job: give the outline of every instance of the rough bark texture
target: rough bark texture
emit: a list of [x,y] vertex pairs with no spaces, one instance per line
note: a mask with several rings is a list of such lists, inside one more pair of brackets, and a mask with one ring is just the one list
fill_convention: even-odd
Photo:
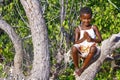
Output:
[[80,75],[82,76],[76,76],[76,80],[94,80],[94,76],[95,77],[97,72],[99,69],[101,65],[104,61],[106,59],[107,55],[110,55],[115,49],[120,47],[120,33],[116,34],[115,34],[111,36],[111,37],[107,39],[102,42],[101,51],[100,57],[92,64]]
[[39,0],[21,0],[21,2],[23,6],[29,21],[30,26],[29,24],[29,26],[31,30],[33,44],[34,50],[34,56],[33,67],[31,73],[31,75],[29,79],[34,80],[32,79],[39,80],[48,80],[49,78],[49,72],[50,68],[49,61],[49,56],[48,43],[48,39],[47,30],[44,19],[42,13],[42,8],[41,8]]
[[15,70],[14,68],[14,73],[17,75],[21,75],[22,74],[22,70],[21,66],[22,66],[23,55],[23,51],[21,39],[19,37],[15,32],[12,27],[3,20],[0,20],[0,28],[6,32],[8,34],[10,38],[13,43],[15,50],[16,54],[15,52],[14,62],[14,66]]

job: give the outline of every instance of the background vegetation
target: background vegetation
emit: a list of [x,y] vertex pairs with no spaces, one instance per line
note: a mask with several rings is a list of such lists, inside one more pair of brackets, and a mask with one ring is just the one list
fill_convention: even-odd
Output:
[[[59,49],[64,52],[67,52],[73,43],[74,40],[73,35],[74,28],[78,26],[80,24],[79,17],[79,11],[82,6],[88,6],[92,8],[93,12],[93,17],[92,24],[97,25],[102,35],[103,39],[105,39],[109,37],[113,34],[118,33],[120,32],[120,1],[118,0],[65,0],[65,18],[62,24],[60,21],[60,7],[61,9],[60,1],[58,0],[42,0],[41,3],[43,9],[43,13],[46,23],[48,29],[49,41],[50,50],[51,62],[51,66],[52,66],[56,63],[55,56],[57,53]],[[26,67],[29,67],[29,70],[31,66],[27,66],[32,63],[32,54],[33,56],[32,50],[31,35],[30,30],[28,27],[28,21],[22,6],[19,1],[20,0],[4,0],[4,2],[2,3],[0,3],[0,8],[1,18],[7,21],[10,25],[15,26],[13,27],[22,39],[24,43],[25,52],[29,53],[31,55],[30,57],[26,56],[24,56],[24,61],[25,65],[23,67],[25,76],[26,75],[30,74],[27,72],[26,71]],[[8,36],[1,30],[0,33],[0,49],[1,47],[0,54],[2,54],[4,56],[5,60],[0,66],[0,77],[5,77],[10,76],[6,74],[10,66],[12,66],[13,63],[14,51],[13,45]],[[113,69],[110,64],[112,62],[105,62],[101,67],[101,68],[96,76],[95,80],[112,80],[115,78],[118,80],[120,80],[119,74],[120,76],[120,72],[119,68],[118,70]],[[58,78],[60,80],[74,80],[73,71],[73,64],[71,61],[68,66],[64,72],[61,72]],[[115,51],[115,55],[116,53],[118,54],[120,53],[120,49],[119,49]],[[25,63],[29,60],[31,61],[29,63]],[[63,35],[61,34],[62,32],[63,34]]]

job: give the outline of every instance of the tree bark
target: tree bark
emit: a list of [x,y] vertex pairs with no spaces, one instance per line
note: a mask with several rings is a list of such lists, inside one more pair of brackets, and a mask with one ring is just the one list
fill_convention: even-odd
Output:
[[17,75],[21,75],[22,73],[22,67],[23,55],[23,51],[22,42],[21,38],[17,35],[12,27],[3,20],[0,20],[0,28],[6,32],[9,36],[11,40],[13,43],[15,50],[14,64],[14,69],[15,67],[14,74]]
[[34,51],[34,56],[33,65],[30,78],[28,79],[34,80],[32,79],[39,80],[48,80],[49,78],[50,66],[49,61],[50,63],[49,59],[49,55],[48,42],[47,27],[46,27],[44,19],[42,14],[42,10],[39,0],[21,0],[21,2],[26,13],[27,18],[28,16],[29,23],[30,25],[29,26],[31,30],[32,38],[33,45]]

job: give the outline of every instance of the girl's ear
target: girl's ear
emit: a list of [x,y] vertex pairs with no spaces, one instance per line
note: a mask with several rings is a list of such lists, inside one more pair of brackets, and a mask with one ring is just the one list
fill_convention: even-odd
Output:
[[80,20],[82,20],[81,16],[80,18],[79,16]]

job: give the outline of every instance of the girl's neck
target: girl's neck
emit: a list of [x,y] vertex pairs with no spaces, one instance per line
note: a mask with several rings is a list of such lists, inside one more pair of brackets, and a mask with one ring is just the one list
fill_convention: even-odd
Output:
[[84,30],[91,29],[91,25],[86,26],[81,24],[80,26],[82,27],[80,28]]

